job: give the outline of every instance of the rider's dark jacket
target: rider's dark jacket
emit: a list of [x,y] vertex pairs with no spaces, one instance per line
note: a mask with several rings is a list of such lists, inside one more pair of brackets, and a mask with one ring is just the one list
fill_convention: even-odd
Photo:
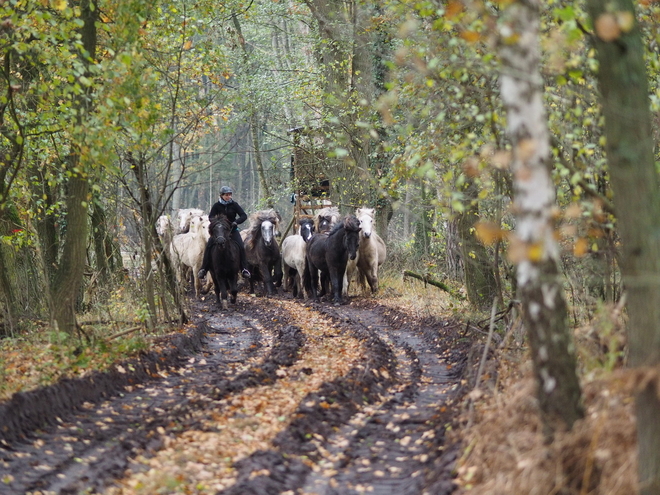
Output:
[[237,224],[242,224],[247,219],[247,215],[239,204],[234,201],[223,205],[219,200],[212,207],[209,214],[209,220],[221,214],[224,214],[230,222],[234,222]]

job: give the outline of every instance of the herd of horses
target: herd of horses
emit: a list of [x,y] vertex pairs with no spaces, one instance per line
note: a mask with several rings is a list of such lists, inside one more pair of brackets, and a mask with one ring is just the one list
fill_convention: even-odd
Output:
[[[249,281],[251,294],[255,292],[255,283],[263,283],[265,293],[270,296],[276,293],[276,288],[284,283],[284,290],[291,289],[294,297],[318,300],[325,295],[331,296],[335,304],[341,304],[347,295],[351,281],[356,278],[364,289],[368,285],[373,294],[378,291],[378,271],[386,256],[386,248],[382,238],[373,230],[374,208],[358,208],[354,214],[341,216],[337,207],[325,207],[312,216],[304,216],[298,219],[296,233],[285,238],[280,247],[278,242],[280,215],[273,209],[260,211],[251,215],[249,228],[241,231],[250,273]],[[188,232],[174,236],[170,241],[170,253],[179,273],[189,266],[194,276],[202,262],[195,263],[194,257],[199,257],[200,249],[211,239],[211,267],[209,271],[218,303],[224,310],[228,309],[228,301],[236,304],[240,266],[239,246],[230,238],[231,224],[223,214],[210,221],[202,215],[200,220],[193,214],[190,219],[179,220],[181,229],[187,227],[181,222],[189,221]],[[189,243],[194,253],[186,253],[182,240],[195,239]],[[203,290],[195,285],[196,296]]]

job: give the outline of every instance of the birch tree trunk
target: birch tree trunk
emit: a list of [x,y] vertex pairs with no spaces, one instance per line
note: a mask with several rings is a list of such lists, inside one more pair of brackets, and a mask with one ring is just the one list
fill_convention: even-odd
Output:
[[539,70],[539,0],[517,0],[506,8],[500,30],[501,41],[499,53],[503,66],[500,78],[501,94],[507,113],[507,131],[512,144],[513,154],[512,169],[514,176],[514,209],[516,216],[516,230],[510,251],[517,265],[518,289],[523,308],[523,320],[529,336],[534,371],[538,386],[537,394],[546,433],[550,434],[558,427],[564,426],[570,429],[576,420],[583,417],[580,387],[576,372],[576,360],[569,330],[567,308],[558,271],[559,248],[554,238],[553,215],[555,208],[555,191],[550,172],[550,139],[542,97],[543,82]]
[[[273,199],[266,178],[263,163],[260,143],[258,109],[256,104],[248,109],[253,154],[255,162],[256,170],[258,174],[260,190],[260,197],[253,200],[256,204],[260,199],[265,199],[267,204],[270,208],[274,207]],[[244,61],[247,67],[250,63],[250,56],[238,17],[234,13],[232,20],[238,36],[238,40],[242,48]]]
[[660,494],[660,422],[657,417],[660,410],[658,367],[660,360],[660,228],[660,185],[654,162],[648,83],[644,59],[644,49],[632,2],[628,0],[614,0],[606,4],[593,0],[588,0],[587,6],[595,28],[593,39],[599,62],[598,76],[605,119],[606,151],[617,216],[617,227],[621,236],[623,251],[621,269],[628,302],[629,328],[629,365],[638,369],[643,387],[636,391],[636,401],[640,495]]

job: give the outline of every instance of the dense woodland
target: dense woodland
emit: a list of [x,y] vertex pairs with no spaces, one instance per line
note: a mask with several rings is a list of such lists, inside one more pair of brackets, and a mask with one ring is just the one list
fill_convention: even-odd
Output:
[[106,310],[104,318],[116,323],[127,310],[149,331],[188,321],[186,303],[155,229],[158,217],[185,208],[211,209],[221,185],[229,185],[247,212],[276,207],[287,226],[293,214],[290,198],[299,187],[290,170],[295,143],[321,158],[321,173],[330,180],[329,199],[347,214],[362,206],[377,208],[377,229],[388,244],[388,270],[410,269],[463,291],[475,312],[503,311],[510,306],[521,314],[528,336],[543,418],[550,436],[556,428],[570,428],[583,414],[571,332],[607,307],[627,303],[628,343],[614,358],[640,371],[637,405],[642,493],[660,491],[660,435],[657,366],[660,359],[660,246],[657,242],[660,217],[657,170],[660,104],[660,4],[651,1],[571,2],[437,0],[371,2],[324,0],[244,1],[126,0],[15,0],[0,2],[0,47],[3,57],[0,82],[0,337],[10,342],[32,332],[58,332],[82,342],[91,342],[78,318],[97,307],[130,309]]

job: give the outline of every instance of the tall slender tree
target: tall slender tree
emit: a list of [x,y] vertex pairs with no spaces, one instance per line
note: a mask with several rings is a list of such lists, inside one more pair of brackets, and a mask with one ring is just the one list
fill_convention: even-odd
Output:
[[[90,169],[82,157],[80,143],[73,143],[69,155],[65,160],[64,167],[68,176],[68,182],[66,202],[67,212],[67,229],[59,265],[54,277],[52,287],[54,300],[59,302],[53,306],[53,319],[61,330],[71,333],[76,328],[75,306],[85,267],[88,232],[88,206],[90,199]],[[81,66],[86,68],[85,77],[91,77],[89,67],[95,62],[97,41],[96,23],[99,16],[99,11],[93,0],[81,0],[80,7],[82,24],[80,34],[82,43],[78,53]],[[82,129],[84,119],[92,110],[92,101],[91,90],[88,88],[75,98],[78,118],[75,124],[77,129]]]
[[[616,0],[606,3],[594,0],[588,0],[587,5],[595,30],[593,41],[597,50],[599,63],[598,76],[605,120],[606,149],[617,217],[623,248],[621,267],[625,288],[628,293],[629,335],[629,365],[643,371],[660,364],[660,191],[658,175],[654,161],[648,86],[644,57],[644,49],[632,1],[628,0]],[[660,494],[660,424],[657,417],[660,406],[657,371],[649,373],[654,379],[644,381],[645,385],[636,395],[639,479],[641,495]]]
[[538,384],[538,398],[547,434],[553,432],[558,425],[571,428],[575,421],[583,416],[580,387],[576,372],[576,358],[571,340],[566,303],[558,269],[559,251],[553,226],[553,213],[555,209],[555,187],[551,178],[550,141],[543,101],[543,80],[540,73],[539,26],[540,0],[517,0],[508,5],[504,13],[499,54],[503,65],[500,78],[501,94],[507,113],[507,130],[513,148],[512,169],[514,177],[514,209],[516,216],[516,230],[511,251],[517,264],[518,291],[522,303],[524,323],[529,337],[534,371]]

